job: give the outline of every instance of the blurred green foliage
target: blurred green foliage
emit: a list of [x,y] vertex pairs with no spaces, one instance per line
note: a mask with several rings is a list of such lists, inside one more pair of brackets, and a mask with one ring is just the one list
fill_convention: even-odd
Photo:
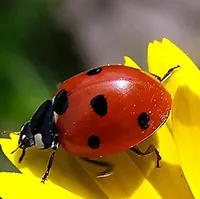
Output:
[[0,144],[0,158],[1,162],[0,167],[0,171],[9,172],[14,172],[21,173],[16,166],[12,164],[12,163],[6,156],[3,152]]
[[[13,164],[12,163],[3,152],[2,147],[0,144],[0,164],[1,162],[0,167],[0,171],[9,172],[14,172],[21,173],[19,169]],[[9,139],[10,139],[10,133],[8,132],[0,132],[0,138]]]
[[28,0],[24,1],[20,0],[17,1],[13,0],[5,0],[1,3],[0,10],[0,85],[1,90],[0,105],[0,131],[7,130],[18,131],[23,122],[30,118],[35,110],[44,99],[51,98],[55,91],[57,83],[74,74],[82,68],[78,67],[84,64],[79,55],[73,40],[73,35],[61,32],[51,17],[59,1],[51,0]]

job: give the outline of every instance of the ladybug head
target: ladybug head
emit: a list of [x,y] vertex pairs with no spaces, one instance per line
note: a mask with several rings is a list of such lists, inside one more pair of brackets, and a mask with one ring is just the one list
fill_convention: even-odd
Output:
[[29,121],[25,123],[22,127],[19,133],[18,147],[10,154],[12,154],[20,148],[22,149],[22,153],[19,159],[19,161],[20,163],[25,155],[26,149],[26,148],[30,147],[36,144],[35,143],[34,137],[32,133],[30,125],[30,121]]
[[19,148],[23,149],[33,146],[35,143],[34,137],[32,133],[30,125],[30,121],[29,121],[25,123],[22,127],[19,134],[19,138],[18,142]]
[[18,148],[11,153],[13,153],[18,149],[22,149],[22,154],[19,159],[19,162],[21,162],[25,154],[27,148],[34,146],[39,149],[43,150],[48,148],[52,146],[52,143],[56,133],[56,128],[53,109],[52,102],[51,100],[47,100],[43,103],[42,103],[33,116],[30,120],[23,124],[23,125],[19,133]]

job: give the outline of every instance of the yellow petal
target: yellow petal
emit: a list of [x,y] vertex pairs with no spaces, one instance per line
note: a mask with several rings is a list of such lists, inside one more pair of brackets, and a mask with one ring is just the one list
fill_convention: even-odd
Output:
[[191,59],[178,47],[170,41],[168,39],[164,38],[161,42],[155,41],[151,43],[149,43],[148,48],[147,56],[148,68],[149,72],[154,73],[162,78],[166,72],[171,68],[175,66],[180,65],[181,68],[176,70],[169,79],[164,82],[163,81],[164,86],[168,89],[172,96],[173,98],[178,87],[186,82],[191,81],[191,77],[193,77],[195,81],[197,79],[195,78],[199,76],[199,71],[198,69]]
[[94,175],[103,169],[101,167],[97,167],[88,163],[81,161],[80,162],[87,171],[93,178],[93,179],[99,186],[109,198],[117,199],[126,198],[144,198],[148,195],[150,198],[154,198],[155,199],[160,198],[160,196],[151,184],[145,177],[137,166],[133,161],[131,157],[129,156],[127,152],[123,152],[121,153],[115,154],[102,158],[105,161],[107,161],[115,165],[114,171],[113,175],[106,178],[96,179]]
[[[129,152],[123,152],[103,158],[116,165],[115,172],[112,176],[106,178],[98,179],[95,178],[95,174],[103,169],[89,164],[76,157],[73,157],[61,150],[57,154],[53,167],[48,180],[44,185],[46,187],[52,190],[49,194],[50,199],[53,191],[58,192],[63,196],[70,196],[70,194],[74,194],[83,198],[137,198],[145,198],[147,194],[151,198],[163,198],[163,190],[166,190],[166,186],[169,182],[161,184],[157,179],[158,174],[153,172],[155,168],[155,157],[151,156],[151,158],[143,157],[138,162],[134,163],[133,159],[138,157],[133,153],[129,154]],[[40,180],[47,162],[49,154],[49,151],[45,152],[34,149],[27,150],[27,154],[23,162],[19,165],[17,164],[17,160],[20,155],[18,151],[14,156],[10,154],[17,142],[17,135],[11,135],[11,139],[0,139],[0,142],[3,147],[4,152],[14,164],[19,167],[23,174],[19,174],[17,175],[24,176],[23,179],[17,180],[21,177],[14,178],[13,182],[19,181],[22,185],[27,182],[26,178],[31,179],[31,187],[38,191],[40,194],[40,187],[36,188],[41,185]],[[187,186],[185,186],[183,182],[177,181],[176,177],[178,172],[174,172],[173,176],[174,176],[173,182],[176,184],[170,183],[176,187],[180,186],[185,190],[184,194],[188,196],[187,190]],[[167,179],[166,172],[166,168],[159,179]],[[180,193],[175,194],[176,190],[172,189],[168,194],[173,192],[175,196],[180,195]],[[144,165],[143,158],[146,161]],[[146,168],[142,167],[146,164]],[[39,183],[37,184],[35,189],[35,183]],[[153,169],[148,170],[153,166]],[[22,192],[18,191],[19,195]],[[9,179],[11,177],[5,177]],[[61,192],[60,189],[64,189]]]
[[[148,181],[137,167],[128,154],[124,152],[106,157],[104,158],[116,165],[114,175],[103,179],[97,179],[95,174],[102,170],[103,168],[92,165],[76,157],[70,155],[61,149],[57,153],[50,175],[44,186],[49,188],[53,191],[59,192],[62,187],[61,195],[66,198],[72,193],[83,198],[106,198],[135,198],[135,196],[142,198],[147,194],[153,198],[160,198],[159,194],[155,191],[153,186]],[[12,139],[0,139],[0,143],[4,152],[14,165],[15,164],[19,168],[22,173],[20,176],[24,176],[19,180],[14,175],[14,181],[20,181],[21,185],[23,185],[27,183],[26,179],[28,178],[32,188],[34,188],[37,182],[39,187],[41,185],[40,181],[46,167],[50,151],[51,150],[44,151],[40,151],[36,149],[27,149],[27,153],[22,163],[18,165],[17,161],[21,151],[16,152],[16,154],[12,155],[10,153],[16,146],[18,136],[10,134]],[[36,186],[35,190],[41,191]],[[48,197],[51,197],[52,193],[51,191]],[[5,180],[3,175],[1,179]],[[7,175],[11,175],[8,172]],[[145,188],[146,192],[143,191]]]
[[2,173],[4,172],[0,173],[0,197],[4,199],[28,199],[26,198],[33,199],[42,199],[49,198],[47,199],[64,198],[62,197],[73,199],[81,199],[81,197],[79,197],[71,192],[57,186],[55,189],[55,185],[48,183],[48,185],[40,183],[38,183],[38,179],[33,177],[16,173]]
[[124,65],[127,66],[139,69],[141,68],[136,64],[137,63],[133,61],[130,57],[126,56],[124,56]]
[[194,91],[194,88],[188,86],[182,86],[178,89],[174,99],[174,106],[172,114],[172,121],[173,127],[172,125],[174,139],[176,144],[181,163],[185,176],[193,193],[196,198],[200,198],[200,191],[199,187],[200,183],[200,174],[199,170],[200,166],[200,149],[199,145],[200,137],[200,122],[199,118],[200,108],[200,89]]
[[185,179],[183,175],[182,168],[181,170],[179,159],[177,155],[177,151],[174,143],[172,135],[169,131],[166,125],[164,125],[151,137],[140,145],[140,147],[144,152],[146,148],[147,149],[150,144],[154,144],[159,151],[162,158],[160,162],[160,168],[155,168],[156,162],[156,157],[154,153],[148,156],[138,157],[133,154],[134,153],[129,153],[132,158],[147,179],[158,193],[160,194],[161,198],[169,198],[173,199],[178,198],[193,198],[192,194]]
[[[50,175],[48,179],[45,183],[44,186],[54,190],[55,192],[59,192],[60,188],[64,188],[65,192],[62,191],[63,197],[57,197],[60,198],[66,198],[72,193],[83,198],[108,198],[99,187],[93,180],[91,176],[87,174],[87,173],[83,168],[76,160],[75,158],[60,148],[57,152],[55,158],[52,169]],[[26,155],[21,164],[18,164],[18,159],[21,153],[20,149],[14,154],[10,154],[16,146],[18,140],[18,136],[11,134],[11,139],[0,139],[0,143],[3,151],[13,164],[17,166],[23,174],[21,176],[26,176],[20,181],[22,184],[21,191],[24,192],[23,186],[27,185],[27,181],[22,181],[29,178],[28,184],[33,188],[36,184],[32,184],[32,181],[37,182],[41,186],[40,180],[43,175],[45,171],[48,160],[51,150],[43,151],[33,148],[27,149]],[[5,181],[6,179],[1,178],[1,181]],[[17,177],[16,181],[21,177]],[[51,197],[50,193],[47,197]],[[19,188],[19,194],[21,193]]]
[[[153,73],[161,77],[163,77],[166,72],[171,68],[178,65],[182,68],[180,68],[176,69],[171,76],[167,80],[162,83],[165,87],[170,93],[173,99],[177,89],[179,86],[184,84],[188,82],[194,86],[197,87],[196,81],[199,77],[200,73],[199,70],[190,58],[178,47],[166,38],[162,38],[164,39],[160,42],[156,41],[150,43],[149,42],[147,55],[148,67],[149,72]],[[172,122],[171,124],[171,114],[167,122],[168,127],[171,131]]]

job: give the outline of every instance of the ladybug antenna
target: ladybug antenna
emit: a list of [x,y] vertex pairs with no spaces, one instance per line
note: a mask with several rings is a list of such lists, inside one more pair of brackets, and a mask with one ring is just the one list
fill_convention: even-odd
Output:
[[16,149],[11,152],[11,154],[15,153],[20,147],[19,145]]
[[[26,153],[26,147],[23,147],[22,149],[22,153],[20,157],[19,158],[18,163],[22,163],[21,162],[23,159]],[[16,149],[11,152],[11,154],[15,153],[16,151],[22,147],[22,143],[21,145],[19,145]]]

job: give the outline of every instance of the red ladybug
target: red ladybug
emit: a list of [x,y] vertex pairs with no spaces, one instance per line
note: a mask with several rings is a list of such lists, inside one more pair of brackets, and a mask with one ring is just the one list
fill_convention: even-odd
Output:
[[145,72],[141,70],[121,65],[108,65],[90,69],[79,74],[63,82],[57,90],[52,100],[47,100],[40,106],[31,119],[22,126],[18,143],[23,152],[19,160],[21,162],[25,154],[26,148],[33,146],[42,149],[52,148],[52,153],[45,174],[42,179],[42,183],[45,181],[49,173],[53,160],[56,151],[60,145],[68,152],[76,155],[90,162],[106,167],[106,170],[100,173],[97,177],[103,177],[109,175],[112,171],[112,165],[108,163],[90,159],[130,149],[140,155],[145,155],[154,151],[157,155],[157,167],[159,167],[159,161],[161,158],[156,148],[152,145],[144,152],[140,151],[137,145],[149,137],[160,127],[165,123],[169,115],[172,104],[172,100],[170,95],[160,83],[170,76],[173,70],[179,66],[172,68],[161,78],[155,75]]

